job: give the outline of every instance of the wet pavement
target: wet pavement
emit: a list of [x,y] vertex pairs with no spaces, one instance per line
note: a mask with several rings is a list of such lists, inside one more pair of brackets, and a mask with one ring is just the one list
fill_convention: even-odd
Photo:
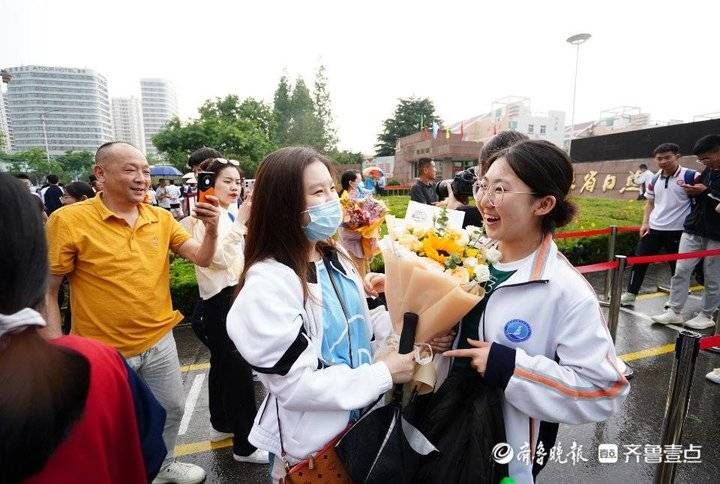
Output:
[[[675,342],[679,329],[650,323],[649,316],[661,312],[667,296],[656,291],[658,282],[668,285],[670,272],[664,265],[650,268],[639,298],[634,307],[621,310],[616,343],[617,353],[625,356],[635,371],[631,392],[620,410],[606,422],[573,426],[561,424],[558,439],[562,449],[539,476],[537,483],[614,483],[619,482],[638,483],[653,482],[656,471],[660,445],[664,413],[674,353],[669,345]],[[207,387],[208,351],[196,338],[189,327],[180,325],[175,331],[183,372],[186,399],[186,410],[176,450],[181,460],[201,465],[209,474],[206,482],[269,483],[268,465],[241,464],[233,460],[230,439],[210,444],[211,429],[209,421]],[[693,457],[691,446],[700,446],[700,462],[679,464],[675,482],[690,483],[720,483],[720,448],[717,444],[717,435],[720,430],[720,386],[705,380],[705,374],[720,365],[720,353],[700,352],[693,379],[690,405],[683,435],[681,452],[688,452],[687,458]],[[618,461],[614,463],[599,463],[597,450],[602,443],[618,445]],[[688,298],[686,310],[688,314],[700,309],[699,292]],[[588,279],[598,290],[602,285],[600,274],[589,274]],[[256,383],[256,395],[259,402],[263,395],[262,387]],[[700,333],[712,334],[712,329]],[[649,349],[653,351],[644,353],[637,353]]]

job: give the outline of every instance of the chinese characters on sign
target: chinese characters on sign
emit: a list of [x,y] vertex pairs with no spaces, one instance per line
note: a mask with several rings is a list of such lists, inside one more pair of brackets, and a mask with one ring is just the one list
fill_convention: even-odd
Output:
[[[618,174],[610,173],[601,173],[597,170],[592,169],[584,173],[576,173],[573,177],[573,182],[571,186],[571,191],[575,192],[579,195],[590,195],[603,193],[609,195],[616,193],[622,194],[626,193],[639,193],[640,189],[639,185],[635,183],[636,177],[640,174],[639,170],[630,170],[625,173]],[[618,180],[624,179],[624,185],[621,186]]]
[[[600,444],[597,449],[597,461],[602,464],[625,463],[634,463],[657,464],[663,463],[694,464],[701,463],[701,452],[702,446],[691,444],[687,446],[680,445],[628,444],[621,445],[615,444]],[[583,446],[574,441],[566,451],[561,442],[557,442],[549,451],[545,449],[543,442],[539,442],[533,453],[528,442],[523,444],[517,452],[507,443],[497,444],[493,450],[493,458],[497,463],[506,464],[514,459],[526,465],[534,463],[541,465],[548,463],[577,465],[590,461],[583,453]]]

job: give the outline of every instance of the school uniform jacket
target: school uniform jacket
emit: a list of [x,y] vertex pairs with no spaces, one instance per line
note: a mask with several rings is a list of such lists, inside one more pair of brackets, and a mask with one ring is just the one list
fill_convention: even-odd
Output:
[[[244,284],[227,317],[227,332],[241,354],[257,373],[268,394],[259,410],[248,439],[252,445],[281,456],[280,427],[286,456],[291,463],[304,459],[320,449],[348,425],[350,411],[367,406],[392,387],[391,375],[385,363],[364,364],[354,369],[346,365],[325,366],[321,359],[321,346],[323,335],[322,291],[316,277],[310,274],[308,302],[304,303],[300,279],[289,267],[272,258],[255,264],[248,270]],[[364,319],[370,335],[374,335],[374,347],[382,343],[392,332],[392,326],[387,312],[382,308],[367,310],[361,278],[350,261],[332,251],[331,263],[355,281],[364,307]]]
[[[618,369],[614,345],[600,309],[594,290],[558,250],[551,237],[547,236],[535,254],[491,294],[479,323],[478,333],[483,340],[492,343],[485,374],[487,383],[504,389],[503,409],[507,438],[516,456],[509,464],[510,475],[518,483],[533,483],[532,469],[541,425],[546,429],[553,427],[552,423],[580,424],[605,420],[619,408],[629,391],[629,384]],[[524,446],[530,450],[529,465],[516,458]],[[554,435],[542,444],[549,457]],[[572,442],[562,442],[566,453]]]

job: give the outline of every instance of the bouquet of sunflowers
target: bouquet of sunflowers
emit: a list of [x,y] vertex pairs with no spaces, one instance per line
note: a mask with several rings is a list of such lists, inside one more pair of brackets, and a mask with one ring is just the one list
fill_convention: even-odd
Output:
[[[418,315],[418,320],[415,343],[424,347],[434,337],[446,334],[485,296],[484,286],[490,276],[488,262],[495,262],[500,259],[500,253],[495,247],[495,242],[485,237],[484,232],[481,228],[469,226],[465,229],[448,227],[447,213],[444,208],[433,220],[431,225],[421,225],[387,216],[389,234],[380,241],[385,267],[385,292],[388,310],[396,333],[401,334],[404,314],[410,312]],[[432,365],[418,365],[413,384],[420,393],[432,392],[435,382],[435,371]]]
[[359,239],[364,258],[370,259],[379,252],[377,241],[380,227],[384,221],[387,212],[387,208],[384,203],[369,196],[363,198],[355,199],[348,196],[348,192],[344,192],[340,199],[343,215],[341,226],[346,229],[356,233],[356,239]]

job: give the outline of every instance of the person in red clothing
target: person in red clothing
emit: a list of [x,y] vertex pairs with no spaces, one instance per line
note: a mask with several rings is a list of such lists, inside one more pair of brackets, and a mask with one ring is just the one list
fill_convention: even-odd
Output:
[[40,215],[31,205],[30,195],[18,180],[0,173],[0,227],[0,322],[0,464],[0,483],[18,483],[146,483],[155,477],[166,454],[162,436],[165,412],[136,374],[126,364],[117,351],[101,343],[68,335],[48,342],[36,331],[47,323],[36,309],[43,301],[47,284],[48,270],[46,240]]

